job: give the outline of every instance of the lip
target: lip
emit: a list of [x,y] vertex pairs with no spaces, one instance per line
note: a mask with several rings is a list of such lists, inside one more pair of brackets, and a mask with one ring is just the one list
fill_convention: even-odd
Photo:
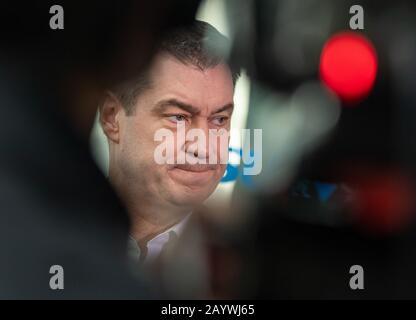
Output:
[[197,186],[204,185],[210,181],[213,178],[215,170],[211,169],[199,167],[195,167],[190,170],[179,167],[175,167],[171,170],[169,170],[169,174],[171,178],[180,183],[184,185],[193,186]]
[[180,170],[186,172],[198,173],[202,173],[212,171],[212,169],[207,169],[199,170],[191,169],[193,170],[179,168],[175,168],[173,169]]
[[176,169],[189,172],[200,173],[216,170],[216,166],[211,165],[207,165],[197,164],[195,165],[177,165],[173,168]]

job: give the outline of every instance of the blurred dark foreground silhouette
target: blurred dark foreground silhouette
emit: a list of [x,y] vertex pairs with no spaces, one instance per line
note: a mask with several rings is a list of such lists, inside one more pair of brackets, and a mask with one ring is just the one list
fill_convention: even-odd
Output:
[[[0,129],[0,244],[0,299],[95,299],[148,298],[153,297],[152,289],[143,280],[132,275],[126,261],[126,246],[129,224],[127,215],[105,178],[97,168],[90,155],[88,139],[95,115],[100,90],[130,77],[142,69],[151,58],[154,45],[165,31],[174,26],[187,23],[193,18],[198,2],[190,2],[180,7],[172,1],[157,2],[121,1],[91,1],[80,3],[73,1],[60,1],[65,13],[64,31],[49,29],[50,8],[54,3],[50,1],[17,3],[8,1],[0,4],[0,93],[3,124]],[[64,290],[50,290],[50,280],[53,275],[50,270],[53,265],[63,266],[65,276]]]

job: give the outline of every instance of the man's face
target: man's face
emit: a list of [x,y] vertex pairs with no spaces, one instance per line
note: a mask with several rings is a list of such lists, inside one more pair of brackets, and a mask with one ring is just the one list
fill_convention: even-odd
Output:
[[[213,145],[209,137],[209,129],[224,129],[229,132],[233,103],[233,94],[234,88],[230,70],[226,65],[220,64],[214,67],[202,70],[192,65],[185,65],[168,54],[160,54],[155,61],[150,73],[151,86],[143,91],[138,97],[132,113],[128,115],[122,109],[119,116],[119,140],[113,151],[114,164],[118,166],[127,183],[134,183],[139,190],[141,196],[157,201],[162,205],[191,206],[202,203],[213,192],[224,174],[226,163],[220,163],[220,150],[225,151],[228,156],[228,140],[216,139],[217,146]],[[155,133],[161,129],[169,129],[172,133],[176,144],[172,146],[176,164],[179,152],[203,161],[210,163],[208,158],[210,153],[215,155],[216,160],[214,165],[189,165],[188,161],[183,165],[157,164],[155,160],[155,149],[162,141],[155,141]],[[195,140],[178,141],[178,122],[183,125],[185,134],[192,129],[198,129],[206,135],[205,148],[196,148]]]

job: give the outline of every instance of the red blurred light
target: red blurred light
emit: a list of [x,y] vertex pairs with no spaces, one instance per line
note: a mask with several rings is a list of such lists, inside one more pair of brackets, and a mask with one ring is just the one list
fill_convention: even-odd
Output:
[[412,184],[405,174],[386,169],[382,170],[378,172],[364,171],[356,177],[352,178],[350,182],[354,190],[352,214],[356,223],[367,230],[378,233],[392,233],[397,232],[405,228],[412,220],[415,207],[415,203]]
[[367,96],[374,84],[377,71],[377,56],[374,48],[370,41],[360,34],[351,32],[342,32],[331,37],[324,46],[321,54],[320,65],[320,75],[323,82],[345,102],[350,103],[356,102]]

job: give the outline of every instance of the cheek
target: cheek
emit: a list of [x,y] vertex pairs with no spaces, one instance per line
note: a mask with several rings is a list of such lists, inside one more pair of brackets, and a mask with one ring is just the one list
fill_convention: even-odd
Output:
[[225,168],[225,167],[228,162],[229,148],[229,139],[228,135],[226,136],[221,136],[216,138],[218,139],[211,141],[213,140],[210,141],[215,147],[210,148],[210,151],[214,151],[216,154],[217,163],[221,164],[221,166]]
[[153,158],[153,154],[157,143],[154,139],[154,134],[156,131],[156,129],[149,125],[153,121],[144,121],[144,119],[140,121],[136,120],[137,121],[131,121],[126,127],[123,133],[122,138],[122,143],[124,143],[124,148],[129,149],[136,154],[140,155],[140,158]]
[[219,176],[220,175],[219,179],[221,179],[223,177],[227,167],[227,164],[221,164],[220,167],[220,172]]
[[137,137],[133,135],[135,133],[125,132],[125,136],[121,139],[120,144],[121,142],[121,151],[122,153],[124,158],[131,159],[131,161],[136,161],[141,158],[140,145],[142,144],[140,140],[140,137]]
[[218,184],[224,175],[226,169],[226,165],[220,164],[222,165],[218,165],[218,167],[215,173],[214,179],[215,177],[215,183]]
[[132,175],[137,178],[147,176],[148,169],[155,165],[153,157],[153,153],[150,146],[146,144],[146,142],[140,134],[140,132],[130,131],[132,132],[124,132],[125,136],[120,141],[120,166],[125,168],[128,171],[127,174]]

